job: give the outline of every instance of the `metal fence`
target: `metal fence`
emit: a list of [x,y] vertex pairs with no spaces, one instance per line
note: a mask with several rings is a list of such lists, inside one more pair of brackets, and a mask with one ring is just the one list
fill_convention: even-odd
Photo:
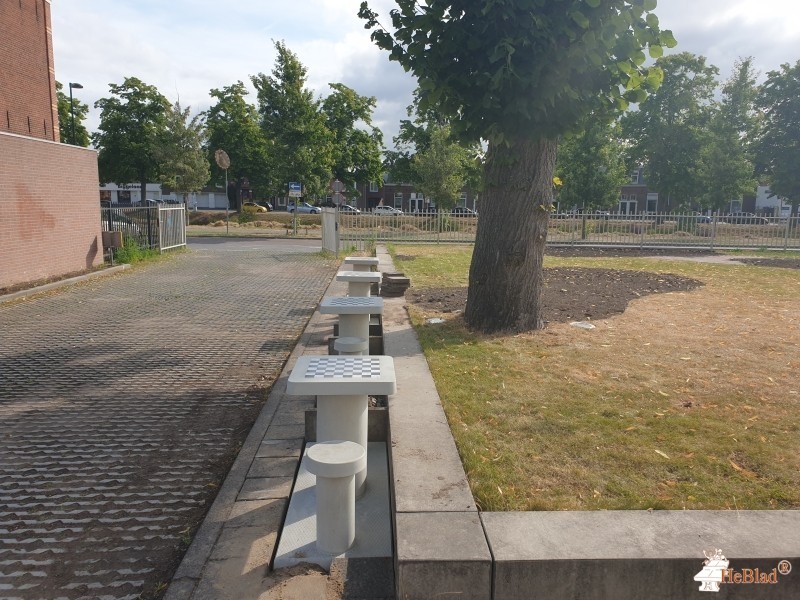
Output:
[[[615,214],[556,214],[550,216],[548,227],[548,246],[561,246],[599,245],[606,246],[730,249],[750,248],[779,249],[800,249],[800,217],[785,218],[742,215],[652,214],[627,215]],[[443,213],[420,216],[383,216],[366,213],[357,215],[338,214],[339,247],[362,249],[370,244],[383,242],[410,243],[474,243],[477,226],[477,217],[455,216]]]
[[103,231],[121,231],[125,240],[136,240],[139,246],[144,248],[164,250],[186,245],[186,235],[187,217],[185,208],[181,206],[172,206],[159,205],[148,207],[101,207],[101,223]]

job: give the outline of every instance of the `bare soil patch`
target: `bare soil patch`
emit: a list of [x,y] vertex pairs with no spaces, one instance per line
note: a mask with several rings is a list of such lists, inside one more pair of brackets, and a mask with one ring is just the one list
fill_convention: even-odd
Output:
[[750,265],[765,267],[774,267],[794,269],[800,269],[800,258],[742,258],[737,260],[740,262]]
[[[546,322],[566,322],[578,320],[597,320],[623,313],[631,300],[652,294],[681,291],[691,291],[704,285],[701,281],[677,275],[624,270],[571,267],[544,268],[545,287],[543,302],[543,317]],[[426,312],[453,313],[465,310],[468,289],[462,287],[418,289],[407,292],[408,299]]]

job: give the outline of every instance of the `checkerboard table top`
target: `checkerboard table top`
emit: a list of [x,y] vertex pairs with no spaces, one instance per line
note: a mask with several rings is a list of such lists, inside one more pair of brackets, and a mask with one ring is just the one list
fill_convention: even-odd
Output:
[[344,257],[344,263],[346,264],[361,265],[378,266],[380,262],[378,258],[374,257]]
[[387,356],[303,356],[298,359],[289,377],[287,384],[287,393],[291,395],[311,395],[326,396],[349,395],[387,395],[396,393],[396,380],[393,359]]
[[339,271],[336,276],[337,281],[364,283],[375,283],[380,282],[382,278],[382,274],[377,272],[359,271]]
[[384,301],[382,297],[326,297],[321,300],[319,307],[319,313],[324,314],[382,314],[384,307]]

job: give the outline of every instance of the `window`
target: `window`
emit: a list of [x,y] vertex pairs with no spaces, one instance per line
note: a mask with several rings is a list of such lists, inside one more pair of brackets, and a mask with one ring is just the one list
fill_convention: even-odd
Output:
[[377,182],[371,182],[369,185],[369,191],[372,193],[377,193],[379,190],[379,186]]
[[460,192],[459,203],[460,206],[465,206],[466,208],[467,197],[467,193],[464,191]]
[[639,184],[640,182],[640,173],[638,169],[631,172],[631,183],[634,184]]
[[658,208],[658,193],[647,193],[647,211],[653,213],[657,212]]
[[394,195],[394,207],[402,209],[403,197],[403,193],[401,192],[396,192]]

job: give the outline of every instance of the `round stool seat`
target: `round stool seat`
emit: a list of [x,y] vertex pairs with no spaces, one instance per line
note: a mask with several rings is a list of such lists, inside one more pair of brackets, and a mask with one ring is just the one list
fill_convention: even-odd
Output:
[[348,353],[353,353],[366,351],[368,348],[368,341],[359,337],[340,337],[334,340],[334,348],[337,352]]
[[359,444],[349,441],[328,441],[317,443],[308,449],[306,455],[306,467],[309,472],[319,477],[330,478],[339,478],[353,476],[358,472],[366,468],[367,462],[366,450]]

